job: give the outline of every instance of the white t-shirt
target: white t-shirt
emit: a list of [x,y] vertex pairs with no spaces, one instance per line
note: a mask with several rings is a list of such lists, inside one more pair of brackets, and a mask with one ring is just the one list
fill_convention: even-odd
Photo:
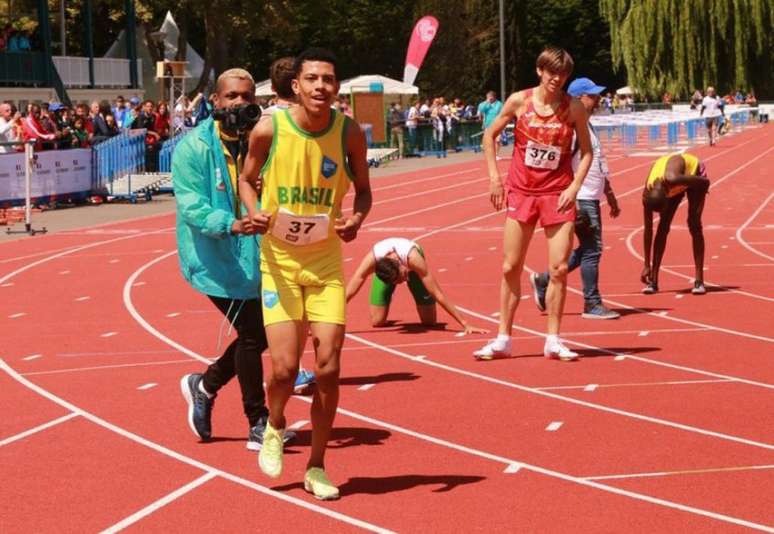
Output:
[[[7,121],[3,118],[0,118],[0,141],[5,142],[14,142],[19,140],[15,137],[14,125],[13,121]],[[15,147],[11,146],[0,146],[0,153],[10,153],[15,152]]]
[[417,118],[419,114],[419,110],[414,106],[409,108],[406,123],[407,128],[415,128],[417,125]]
[[705,96],[702,101],[702,106],[704,107],[704,111],[703,115],[708,118],[712,118],[717,117],[721,115],[720,107],[721,107],[720,99],[716,97]]
[[389,238],[378,242],[374,245],[372,250],[375,260],[379,260],[383,258],[389,253],[394,251],[398,257],[399,262],[404,266],[408,266],[408,257],[412,249],[418,246],[415,242],[404,238]]
[[[592,148],[593,157],[591,165],[576,198],[582,200],[601,200],[604,195],[604,190],[605,180],[609,175],[608,165],[598,137],[592,127],[589,127],[589,132]],[[581,155],[579,150],[573,156],[572,166],[574,171],[579,167]]]

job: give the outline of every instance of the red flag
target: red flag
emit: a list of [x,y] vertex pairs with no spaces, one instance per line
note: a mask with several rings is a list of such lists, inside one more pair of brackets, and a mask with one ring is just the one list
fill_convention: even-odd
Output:
[[439,24],[436,18],[432,16],[425,16],[419,20],[413,29],[407,52],[403,79],[404,83],[413,84],[419,70],[433,40],[438,30]]

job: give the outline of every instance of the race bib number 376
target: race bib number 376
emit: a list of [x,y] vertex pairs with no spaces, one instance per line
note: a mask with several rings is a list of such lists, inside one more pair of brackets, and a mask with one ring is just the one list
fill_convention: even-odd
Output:
[[555,146],[536,143],[532,141],[528,141],[525,153],[525,164],[530,167],[541,169],[557,169],[558,167],[561,154],[561,149]]
[[329,218],[327,214],[307,216],[297,215],[284,209],[280,209],[277,214],[276,218],[272,231],[272,235],[288,243],[295,245],[306,245],[326,239],[328,235]]

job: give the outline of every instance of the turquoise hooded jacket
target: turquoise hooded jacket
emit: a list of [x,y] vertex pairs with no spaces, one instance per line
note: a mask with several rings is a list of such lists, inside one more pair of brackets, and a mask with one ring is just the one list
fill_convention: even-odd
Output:
[[172,176],[177,208],[176,233],[180,268],[184,277],[195,290],[210,296],[244,300],[258,298],[261,278],[259,267],[260,236],[231,235],[231,227],[235,220],[235,196],[221,142],[217,135],[213,119],[209,118],[201,123],[176,146],[172,160]]

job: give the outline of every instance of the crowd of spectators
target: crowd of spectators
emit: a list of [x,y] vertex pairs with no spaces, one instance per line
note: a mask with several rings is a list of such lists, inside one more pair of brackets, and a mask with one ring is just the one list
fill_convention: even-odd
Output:
[[24,30],[15,29],[10,23],[5,26],[0,34],[0,52],[27,52],[39,48],[37,45],[37,32],[32,32]]

